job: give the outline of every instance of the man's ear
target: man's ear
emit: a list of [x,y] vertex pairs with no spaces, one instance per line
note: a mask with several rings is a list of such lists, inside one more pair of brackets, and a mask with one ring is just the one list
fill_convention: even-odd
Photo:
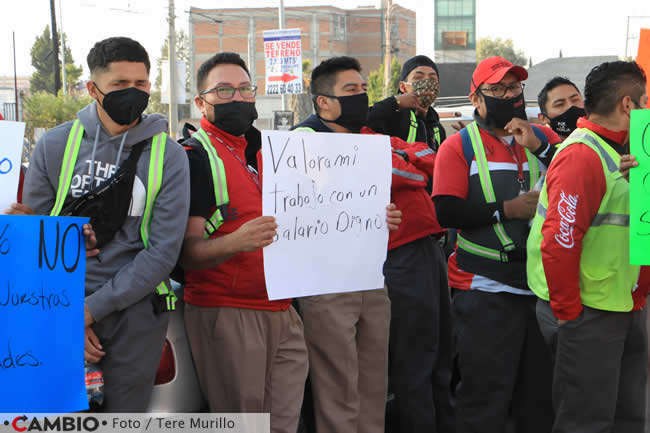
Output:
[[469,96],[470,101],[474,107],[478,108],[480,104],[480,97],[477,93],[476,91]]
[[537,116],[540,123],[547,125],[550,125],[550,119],[540,112]]
[[206,102],[198,95],[196,97],[195,95],[194,101],[195,105],[204,116],[206,115],[205,112],[205,106]]
[[404,93],[408,93],[405,83],[402,81],[400,81],[398,86],[401,93],[406,94]]
[[319,112],[326,111],[330,109],[329,105],[329,101],[327,97],[320,95],[316,97],[316,104],[319,108]]
[[87,81],[86,84],[87,90],[90,97],[96,100],[100,99],[99,98],[98,92],[95,84],[94,81]]

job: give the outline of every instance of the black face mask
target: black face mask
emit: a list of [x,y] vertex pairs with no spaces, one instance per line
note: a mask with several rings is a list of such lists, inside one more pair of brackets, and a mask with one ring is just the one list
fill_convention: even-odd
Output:
[[351,131],[356,133],[360,132],[361,128],[366,125],[368,114],[368,96],[366,92],[353,95],[347,96],[316,95],[319,96],[324,96],[337,99],[339,102],[341,109],[341,114],[337,119],[333,120],[324,119],[317,114],[320,119],[327,122],[335,123]]
[[523,92],[518,96],[511,99],[502,99],[489,96],[482,93],[485,102],[487,113],[485,120],[490,127],[497,128],[502,128],[514,118],[520,118],[527,121],[525,106],[524,96]]
[[584,109],[576,106],[572,106],[568,110],[554,118],[550,119],[550,126],[556,133],[562,136],[569,136],[577,127],[577,120],[581,117],[586,116],[586,113]]
[[95,87],[104,97],[103,102],[100,104],[111,119],[120,125],[129,125],[139,118],[148,105],[149,94],[134,87],[131,87],[110,92],[106,94],[99,89],[95,83]]
[[246,133],[252,126],[254,121],[259,117],[254,102],[235,101],[223,104],[212,104],[204,100],[204,101],[213,107],[214,119],[212,120],[208,119],[213,125],[229,134],[239,137]]

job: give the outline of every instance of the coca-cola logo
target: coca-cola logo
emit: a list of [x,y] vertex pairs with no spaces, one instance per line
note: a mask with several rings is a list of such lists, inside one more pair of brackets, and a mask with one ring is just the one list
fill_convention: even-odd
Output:
[[560,197],[560,201],[558,204],[557,209],[560,216],[560,233],[556,234],[555,237],[556,241],[563,247],[569,249],[573,247],[575,243],[573,235],[574,224],[576,221],[576,209],[578,202],[579,195],[566,195],[564,191],[561,191]]

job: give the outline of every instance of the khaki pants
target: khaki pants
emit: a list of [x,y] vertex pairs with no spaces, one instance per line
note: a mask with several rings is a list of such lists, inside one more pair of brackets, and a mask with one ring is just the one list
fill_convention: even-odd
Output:
[[185,304],[185,323],[201,387],[209,403],[210,411],[220,413],[270,413],[271,433],[296,433],[304,392],[304,387],[308,369],[307,351],[304,340],[301,319],[292,307],[285,311],[269,311],[224,307],[207,308]]
[[314,410],[317,433],[380,433],[384,431],[384,423],[387,387],[388,348],[390,313],[390,302],[385,289],[307,297],[299,299],[300,311],[304,321],[305,338],[309,352],[310,374],[314,403]]

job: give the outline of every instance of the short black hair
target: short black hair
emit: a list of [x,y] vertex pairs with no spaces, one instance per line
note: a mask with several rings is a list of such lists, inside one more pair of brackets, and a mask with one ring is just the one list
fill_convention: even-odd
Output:
[[318,112],[318,106],[316,103],[316,97],[320,95],[332,95],[334,91],[334,87],[336,80],[336,74],[342,71],[355,70],[361,74],[361,65],[357,59],[349,56],[338,56],[323,61],[311,72],[311,79],[310,90],[312,97],[315,110]]
[[633,61],[616,61],[604,63],[593,68],[586,78],[584,94],[586,114],[595,114],[606,115],[611,113],[619,102],[626,96],[630,96],[634,101],[638,103],[640,98],[646,91],[646,75],[639,65]]
[[239,54],[231,52],[220,52],[211,57],[203,63],[201,65],[198,70],[196,84],[198,93],[200,93],[204,90],[206,78],[212,70],[217,66],[223,64],[230,64],[239,66],[246,71],[246,72],[250,79],[250,73],[244,61]]
[[546,105],[548,101],[548,93],[557,87],[564,85],[568,85],[573,86],[579,93],[579,90],[575,84],[566,77],[556,76],[546,83],[540,92],[538,96],[538,104],[542,114],[547,115]]
[[87,63],[91,74],[98,72],[103,72],[107,70],[110,63],[122,61],[135,62],[140,62],[145,64],[148,74],[150,71],[150,62],[148,54],[145,48],[138,42],[127,37],[112,37],[103,40],[96,43],[90,51],[87,57]]

